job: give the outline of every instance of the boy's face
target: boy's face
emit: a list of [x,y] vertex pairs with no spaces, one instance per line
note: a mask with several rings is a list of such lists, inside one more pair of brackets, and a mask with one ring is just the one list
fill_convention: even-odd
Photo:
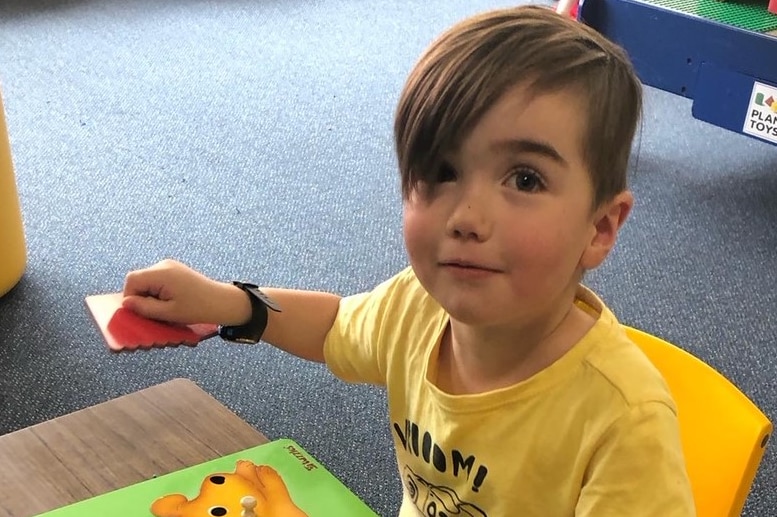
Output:
[[592,211],[593,187],[581,153],[585,126],[585,107],[580,105],[580,96],[569,90],[530,97],[525,87],[518,86],[507,93],[485,114],[455,153],[447,158],[447,166],[440,171],[440,181],[424,196],[422,187],[404,202],[404,235],[410,261],[421,283],[454,319],[470,325],[532,324],[568,304],[583,271],[595,267],[604,259],[612,244],[602,241],[614,237],[630,207],[630,194],[626,193],[625,212],[602,222],[602,214],[613,214],[605,206]]

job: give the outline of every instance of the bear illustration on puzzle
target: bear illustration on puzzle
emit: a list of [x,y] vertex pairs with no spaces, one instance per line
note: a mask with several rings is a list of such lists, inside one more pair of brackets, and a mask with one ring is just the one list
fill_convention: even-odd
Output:
[[204,516],[221,517],[308,517],[308,515],[294,503],[284,481],[275,469],[266,465],[257,465],[247,460],[239,460],[233,473],[216,473],[208,475],[201,484],[199,495],[191,500],[181,494],[166,495],[154,501],[151,507],[151,513],[156,517],[200,517]]

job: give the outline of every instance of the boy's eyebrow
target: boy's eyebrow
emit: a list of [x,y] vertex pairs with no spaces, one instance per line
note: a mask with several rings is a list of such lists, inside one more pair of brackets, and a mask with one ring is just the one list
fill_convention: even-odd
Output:
[[538,154],[549,158],[564,166],[568,165],[567,161],[560,154],[551,144],[540,141],[528,139],[510,139],[506,140],[501,140],[493,142],[490,147],[493,151],[500,152],[506,151],[516,153],[529,153]]

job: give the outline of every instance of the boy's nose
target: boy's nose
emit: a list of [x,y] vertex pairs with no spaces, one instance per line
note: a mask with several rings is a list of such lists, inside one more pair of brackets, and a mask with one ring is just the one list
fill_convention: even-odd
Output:
[[455,206],[449,217],[447,225],[447,230],[449,235],[457,239],[472,240],[480,242],[487,240],[490,236],[492,228],[492,223],[490,213],[489,200],[481,193],[474,192],[467,195],[462,195]]

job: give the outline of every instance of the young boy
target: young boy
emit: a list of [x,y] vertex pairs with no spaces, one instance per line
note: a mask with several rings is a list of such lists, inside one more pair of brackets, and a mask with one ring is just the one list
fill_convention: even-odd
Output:
[[405,242],[411,266],[369,292],[343,298],[333,294],[235,285],[212,280],[175,261],[166,261],[126,276],[124,305],[147,317],[183,323],[210,322],[222,324],[221,336],[253,342],[260,339],[308,360],[325,361],[334,374],[347,381],[386,385],[393,435],[404,493],[400,516],[687,517],[695,514],[679,439],[676,409],[664,381],[598,297],[580,284],[585,272],[603,263],[634,202],[626,186],[627,163],[641,107],[641,88],[624,52],[589,28],[543,7],[527,6],[486,13],[461,22],[442,35],[421,58],[408,79],[396,112],[395,137],[403,191]]

